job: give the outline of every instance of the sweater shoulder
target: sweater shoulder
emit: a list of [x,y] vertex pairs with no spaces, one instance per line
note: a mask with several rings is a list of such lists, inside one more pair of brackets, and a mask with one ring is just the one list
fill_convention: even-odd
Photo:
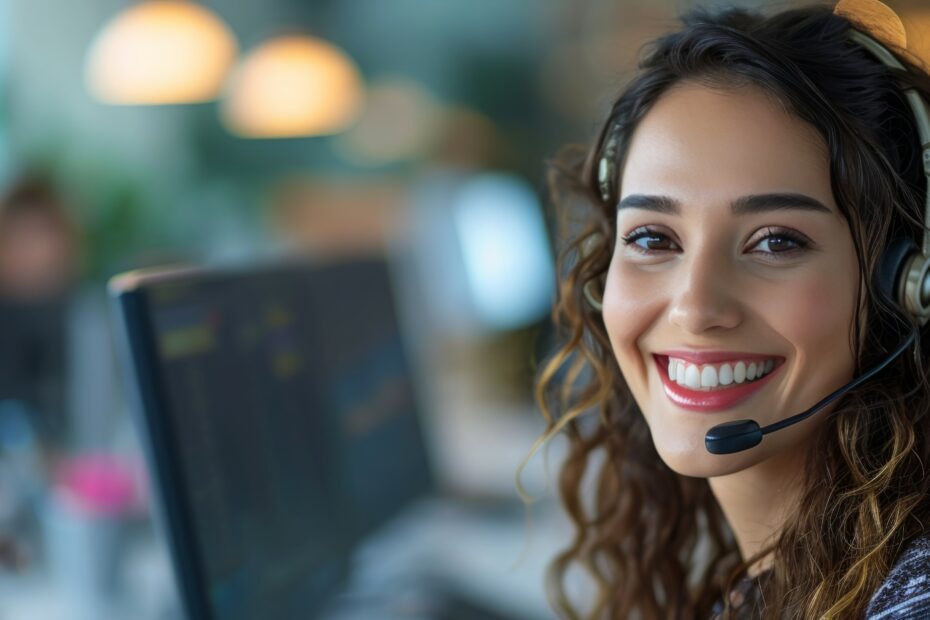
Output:
[[867,620],[918,618],[930,617],[930,530],[914,539],[900,556],[884,581],[874,593],[867,607],[866,614]]

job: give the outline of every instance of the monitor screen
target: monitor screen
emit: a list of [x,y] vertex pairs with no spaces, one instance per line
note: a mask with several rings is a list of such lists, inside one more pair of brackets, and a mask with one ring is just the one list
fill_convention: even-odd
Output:
[[339,587],[355,544],[417,497],[433,489],[410,369],[399,329],[387,265],[381,258],[322,264],[293,263],[239,271],[201,271],[115,279],[112,288],[122,314],[140,402],[141,422],[184,599],[193,617],[224,619],[307,618]]

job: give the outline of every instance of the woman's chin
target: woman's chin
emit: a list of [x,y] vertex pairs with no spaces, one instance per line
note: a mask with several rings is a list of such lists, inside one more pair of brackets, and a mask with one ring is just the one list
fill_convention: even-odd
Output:
[[707,478],[729,475],[746,469],[757,463],[765,457],[761,454],[758,447],[744,452],[726,455],[718,455],[708,452],[703,444],[703,437],[698,441],[660,442],[655,445],[660,457],[667,466],[679,475],[690,477]]

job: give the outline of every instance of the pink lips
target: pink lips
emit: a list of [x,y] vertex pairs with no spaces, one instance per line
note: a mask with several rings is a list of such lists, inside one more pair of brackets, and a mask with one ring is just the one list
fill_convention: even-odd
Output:
[[668,375],[668,355],[652,354],[657,364],[667,397],[675,404],[685,409],[700,412],[715,412],[731,408],[747,399],[768,383],[782,365],[783,359],[778,359],[773,369],[763,378],[735,387],[711,391],[700,391],[690,389],[671,380]]

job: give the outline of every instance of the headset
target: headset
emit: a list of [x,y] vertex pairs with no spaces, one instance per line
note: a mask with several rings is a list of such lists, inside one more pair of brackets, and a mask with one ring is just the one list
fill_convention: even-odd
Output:
[[[875,277],[875,287],[881,296],[915,320],[909,335],[896,350],[874,367],[830,394],[805,411],[764,427],[760,426],[755,420],[737,420],[713,426],[705,435],[705,447],[711,454],[730,454],[749,449],[761,443],[764,435],[789,427],[808,418],[836,399],[875,375],[915,343],[919,327],[930,321],[930,116],[927,105],[914,88],[905,88],[904,93],[915,118],[921,144],[923,169],[927,182],[925,204],[923,242],[920,248],[914,239],[898,237],[892,240],[882,255]],[[617,161],[619,137],[614,124],[608,128],[597,170],[600,193],[605,203],[610,205],[615,195],[615,180],[618,174]],[[906,70],[886,47],[870,36],[851,28],[848,37],[862,46],[886,66],[902,70]],[[591,293],[591,286],[597,280],[589,280],[583,287],[584,297],[594,310],[601,312],[601,302]]]

